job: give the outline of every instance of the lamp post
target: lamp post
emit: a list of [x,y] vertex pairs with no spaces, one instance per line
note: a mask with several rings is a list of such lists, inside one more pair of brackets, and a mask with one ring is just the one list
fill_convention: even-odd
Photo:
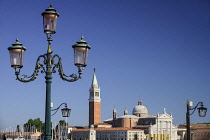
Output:
[[[65,132],[66,136],[65,134],[67,140],[68,129],[67,124],[67,117],[71,116],[70,115],[71,109],[67,108],[67,103],[63,103],[59,105],[60,106],[55,109],[50,110],[53,111],[55,111],[51,116],[55,115],[62,105],[65,105],[65,108],[61,109],[62,115],[64,117],[66,117],[66,134]],[[52,133],[52,138],[53,136],[53,135]],[[51,132],[53,133],[53,131]]]
[[75,74],[67,75],[63,72],[62,61],[61,57],[57,54],[53,55],[52,54],[53,51],[51,50],[52,34],[56,34],[56,27],[57,19],[59,15],[54,8],[53,8],[51,4],[50,7],[45,10],[46,11],[42,13],[43,18],[43,22],[44,32],[47,36],[48,45],[47,52],[44,54],[39,56],[37,59],[34,72],[29,76],[25,75],[19,76],[20,75],[20,71],[23,66],[24,51],[25,52],[26,51],[26,47],[22,46],[22,44],[16,38],[16,41],[12,46],[8,48],[10,55],[10,61],[11,65],[15,70],[16,80],[18,80],[21,82],[30,82],[35,80],[38,75],[39,71],[39,69],[41,73],[45,73],[46,85],[46,96],[45,117],[45,140],[50,140],[51,138],[51,89],[52,77],[52,73],[56,73],[56,68],[61,78],[61,79],[69,82],[73,82],[76,81],[81,78],[81,75],[84,69],[80,67],[86,67],[86,63],[87,59],[88,51],[90,47],[85,40],[84,42],[84,37],[81,37],[81,40],[78,41],[77,44],[71,46],[74,50],[74,62],[76,67],[77,65],[78,69],[78,76]]
[[59,109],[62,105],[65,105],[65,108],[61,109],[62,115],[64,117],[69,117],[70,115],[71,109],[67,108],[67,103],[63,103],[61,104],[60,104],[58,108],[50,110],[53,111],[55,111],[51,116],[55,115]]
[[[190,131],[190,115],[192,115],[195,111],[197,108],[199,116],[201,117],[205,117],[206,116],[207,108],[203,107],[203,102],[200,102],[193,108],[192,109],[193,103],[194,102],[187,100],[186,104],[187,103],[186,121],[187,129],[187,140],[191,140]],[[201,107],[198,108],[198,107],[199,103]],[[190,111],[190,110],[193,110],[191,114]]]

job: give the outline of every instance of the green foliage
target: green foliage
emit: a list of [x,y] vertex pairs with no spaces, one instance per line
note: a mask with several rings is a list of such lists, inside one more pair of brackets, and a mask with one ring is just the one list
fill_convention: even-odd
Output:
[[39,119],[41,118],[37,118],[37,119],[32,120],[34,119],[29,119],[27,123],[24,124],[24,128],[25,128],[29,129],[26,131],[31,131],[31,129],[35,129],[34,128],[38,130],[39,132],[43,132],[44,130],[44,123]]
[[[45,124],[39,119],[41,118],[37,118],[37,119],[32,120],[34,119],[29,119],[27,123],[24,124],[24,129],[25,127],[24,131],[27,132],[31,132],[35,129],[36,129],[40,132],[44,132]],[[68,127],[68,123],[64,120],[60,120],[58,125],[57,125],[56,128],[57,131],[58,127],[59,124],[59,126],[65,126],[67,125]],[[19,129],[19,125],[18,124],[16,130],[18,133]],[[52,127],[52,122],[51,125]]]
[[56,127],[56,131],[58,128],[58,126],[68,126],[68,123],[64,120],[60,120],[58,125]]
[[59,122],[60,126],[66,126],[67,125],[68,127],[68,123],[64,120],[60,120]]
[[21,126],[17,125],[16,130],[16,132],[21,132],[20,127]]

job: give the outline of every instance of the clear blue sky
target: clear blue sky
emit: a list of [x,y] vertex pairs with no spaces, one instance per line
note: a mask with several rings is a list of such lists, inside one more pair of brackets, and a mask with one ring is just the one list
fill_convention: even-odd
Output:
[[[0,48],[1,76],[0,80],[1,84],[0,113],[0,129],[22,125],[29,119],[34,119],[40,117],[44,122],[45,102],[45,83],[44,74],[40,73],[38,77],[35,81],[28,83],[21,83],[15,79],[14,69],[10,67],[8,48],[14,43],[16,38],[27,48],[25,55],[24,66],[21,73],[29,75],[33,72],[36,60],[39,55],[46,53],[47,47],[46,35],[43,32],[41,13],[52,3],[54,8],[60,13],[57,26],[57,32],[53,37],[52,47],[54,54],[58,54],[62,57],[65,74],[77,73],[77,69],[73,64],[73,49],[70,47],[84,35],[85,39],[92,48],[89,54],[88,65],[85,69],[82,79],[76,82],[70,83],[60,80],[58,73],[53,74],[52,93],[52,101],[55,107],[59,106],[62,102],[66,102],[72,110],[71,116],[68,120],[69,125],[88,125],[88,106],[89,88],[91,84],[93,73],[95,67],[101,92],[101,111],[102,121],[112,117],[112,111],[115,105],[120,117],[126,107],[131,115],[133,107],[137,105],[139,98],[142,99],[150,114],[162,113],[165,107],[168,114],[172,113],[174,118],[173,123],[177,125],[185,122],[186,104],[187,99],[192,100],[195,106],[199,101],[203,101],[205,107],[210,108],[210,0],[204,0],[104,0],[34,0],[0,0]],[[191,122],[195,123],[210,122],[210,110],[205,118],[199,118],[197,112],[191,116]],[[60,110],[52,119],[53,123],[63,119]]]

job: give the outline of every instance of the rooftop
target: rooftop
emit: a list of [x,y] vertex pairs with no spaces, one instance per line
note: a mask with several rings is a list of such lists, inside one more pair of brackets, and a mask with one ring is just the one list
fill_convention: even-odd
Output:
[[[113,128],[94,128],[94,130],[99,131],[123,131],[127,130],[136,131],[144,131],[142,129],[138,129],[126,128],[120,127],[117,127]],[[77,129],[75,130],[71,130],[74,131],[90,131],[90,129]]]

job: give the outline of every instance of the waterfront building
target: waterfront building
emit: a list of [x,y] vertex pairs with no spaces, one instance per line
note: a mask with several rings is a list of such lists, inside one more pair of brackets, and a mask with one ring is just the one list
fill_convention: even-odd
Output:
[[143,130],[139,129],[125,128],[105,128],[101,127],[95,128],[94,127],[92,124],[91,128],[81,129],[72,130],[71,134],[72,136],[72,140],[143,140],[145,139],[145,135]]
[[127,115],[127,108],[124,112],[124,115],[119,117],[117,117],[117,110],[118,109],[114,108],[113,113],[113,118],[111,119],[106,120],[103,122],[110,124],[114,127],[121,127],[137,129],[142,129],[149,140],[152,138],[154,140],[158,139],[161,140],[176,140],[178,139],[177,130],[178,130],[177,126],[173,125],[172,121],[173,119],[172,115],[167,114],[165,108],[162,114],[152,115],[148,115],[148,111],[146,107],[142,104],[142,100],[141,99],[138,101],[138,105],[133,108],[133,112],[131,113],[134,115]]
[[94,72],[93,77],[89,93],[89,127],[77,128],[71,130],[71,136],[72,140],[82,140],[86,139],[93,140],[146,140],[177,140],[178,138],[177,132],[178,128],[174,125],[172,121],[173,119],[172,115],[167,114],[165,108],[162,114],[152,115],[148,115],[148,109],[143,105],[142,100],[138,100],[138,104],[134,107],[131,115],[128,114],[128,110],[125,108],[123,116],[117,116],[117,110],[115,107],[113,110],[113,117],[102,122],[105,122],[103,123],[100,122],[101,114],[101,108],[100,104],[101,100],[100,95],[100,90],[97,79],[95,69]]
[[[191,136],[192,140],[210,140],[210,123],[198,124],[190,123],[191,132]],[[178,126],[178,133],[180,137],[180,140],[186,140],[187,134],[186,124],[182,124]]]

